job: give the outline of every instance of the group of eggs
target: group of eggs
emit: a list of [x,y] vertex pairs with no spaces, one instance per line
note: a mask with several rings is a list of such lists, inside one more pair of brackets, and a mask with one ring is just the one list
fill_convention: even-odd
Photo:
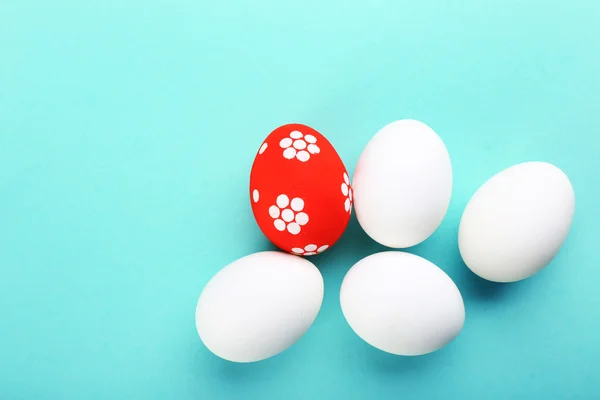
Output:
[[[259,147],[250,175],[250,199],[255,218],[261,230],[281,251],[265,251],[246,256],[231,263],[217,273],[202,290],[196,309],[196,326],[201,340],[210,351],[224,359],[236,362],[253,362],[271,357],[289,348],[307,332],[319,313],[324,295],[323,279],[318,269],[306,258],[329,250],[344,232],[354,207],[359,224],[373,240],[391,249],[401,249],[413,246],[427,239],[440,225],[448,209],[452,188],[452,169],[448,151],[439,136],[426,124],[413,120],[399,120],[384,126],[369,142],[358,159],[352,183],[341,159],[331,144],[318,132],[303,124],[288,124],[275,129]],[[496,282],[514,282],[531,276],[547,265],[559,251],[569,232],[575,209],[574,191],[568,178],[559,168],[544,162],[525,162],[508,168],[491,177],[476,191],[466,206],[459,225],[458,244],[461,256],[469,269],[482,278]],[[374,347],[392,354],[414,356],[436,351],[452,341],[463,330],[465,310],[460,290],[444,271],[426,259],[407,252],[390,250],[368,256],[351,267],[341,283],[340,302],[344,318],[358,336]]]

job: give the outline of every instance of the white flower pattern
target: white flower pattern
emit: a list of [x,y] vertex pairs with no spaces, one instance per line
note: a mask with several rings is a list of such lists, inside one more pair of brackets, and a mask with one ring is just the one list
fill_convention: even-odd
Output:
[[342,182],[341,187],[342,194],[344,195],[345,199],[344,205],[345,211],[351,213],[353,201],[353,191],[350,185],[349,177],[348,177],[347,173],[344,172],[343,177],[344,182]]
[[268,145],[268,143],[264,142],[261,146],[259,150],[259,154],[263,154],[266,149],[267,149]]
[[276,200],[276,204],[271,206],[268,211],[270,216],[274,219],[274,225],[277,230],[281,232],[287,230],[290,234],[295,235],[299,234],[302,226],[306,225],[309,221],[309,217],[304,211],[304,200],[297,197],[290,200],[288,196],[284,194],[280,194]]
[[296,254],[297,255],[309,256],[322,253],[323,252],[329,248],[329,245],[325,245],[318,247],[318,246],[314,244],[310,244],[308,245],[307,245],[303,248],[293,248],[291,249],[292,253]]
[[317,138],[311,134],[304,135],[301,131],[295,130],[290,133],[288,137],[282,139],[279,144],[283,151],[283,157],[290,160],[295,158],[301,162],[305,162],[309,160],[311,155],[320,154],[320,149],[317,144]]

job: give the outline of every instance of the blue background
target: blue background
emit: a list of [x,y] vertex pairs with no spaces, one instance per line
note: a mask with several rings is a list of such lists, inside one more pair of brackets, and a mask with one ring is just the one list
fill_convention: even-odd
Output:
[[[0,11],[0,399],[430,399],[599,399],[600,343],[600,255],[598,251],[600,143],[600,2],[595,0],[415,1],[280,1],[149,1],[1,0]],[[409,250],[430,259],[452,276],[464,295],[467,317],[462,335],[441,351],[415,359],[390,356],[363,343],[345,323],[339,305],[339,289],[346,270],[359,259],[383,248],[371,241],[353,219],[341,241],[331,250],[313,259],[323,272],[326,288],[322,310],[310,331],[286,353],[252,366],[227,363],[209,353],[198,338],[194,323],[195,304],[204,285],[221,267],[246,254],[271,248],[255,224],[249,204],[248,181],[253,156],[270,130],[289,122],[307,123],[326,135],[336,147],[350,172],[370,137],[385,124],[400,118],[416,118],[432,126],[445,141],[453,161],[454,187],[450,208],[442,225],[429,240]],[[564,170],[572,180],[577,198],[576,214],[567,243],[550,266],[532,278],[516,284],[496,285],[474,277],[461,262],[457,248],[457,226],[466,201],[487,178],[510,165],[529,160],[550,161]]]

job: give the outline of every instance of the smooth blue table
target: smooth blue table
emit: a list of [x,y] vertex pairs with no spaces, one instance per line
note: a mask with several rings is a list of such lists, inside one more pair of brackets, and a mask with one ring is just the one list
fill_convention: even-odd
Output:
[[[593,0],[420,1],[130,0],[52,1],[2,0],[0,12],[0,399],[259,399],[263,400],[330,399],[600,399],[600,254],[599,249],[600,199],[600,2]],[[246,254],[271,248],[255,224],[249,205],[248,182],[252,159],[266,134],[287,122],[303,122],[324,133],[335,146],[351,172],[368,139],[386,123],[402,118],[416,118],[432,126],[445,141],[453,161],[454,189],[450,209],[441,227],[429,240],[409,250],[430,259],[451,275],[463,293],[467,317],[463,332],[451,345],[436,353],[415,359],[390,356],[366,345],[348,327],[339,308],[339,289],[346,270],[362,257],[383,249],[363,234],[354,217],[341,242],[314,261],[324,274],[326,290],[323,308],[310,331],[288,351],[272,359],[252,365],[228,364],[209,353],[199,340],[194,325],[195,304],[204,285],[221,267]],[[566,245],[551,265],[533,278],[513,285],[490,284],[473,276],[462,263],[457,250],[457,228],[462,210],[475,190],[490,176],[514,163],[539,159],[556,164],[570,176],[577,196],[576,216]]]

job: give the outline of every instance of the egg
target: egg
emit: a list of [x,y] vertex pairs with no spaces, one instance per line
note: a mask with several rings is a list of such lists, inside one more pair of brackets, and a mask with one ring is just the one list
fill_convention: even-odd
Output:
[[530,277],[545,267],[556,255],[565,241],[572,223],[575,207],[575,197],[573,188],[566,174],[556,166],[543,162],[525,162],[508,168],[491,177],[477,190],[468,203],[461,218],[458,237],[460,253],[467,267],[477,275],[489,281],[502,282],[514,282]]
[[444,144],[436,132],[424,123],[414,120],[406,119],[390,123],[377,132],[362,151],[355,169],[353,182],[355,210],[358,221],[365,232],[373,239],[383,245],[392,248],[405,248],[418,244],[430,236],[442,222],[450,202],[452,187],[452,171],[450,157]]
[[307,259],[276,251],[265,251],[242,257],[223,268],[206,284],[198,300],[195,317],[198,334],[206,347],[214,354],[226,360],[243,363],[260,361],[276,355],[287,349],[303,336],[314,322],[322,304],[324,289],[323,279],[317,268]]
[[456,285],[442,270],[428,260],[413,254],[399,251],[384,251],[363,258],[350,269],[343,280],[340,295],[340,301],[344,317],[357,335],[373,347],[392,354],[409,356],[422,355],[435,351],[450,343],[462,330],[465,318],[465,311],[462,297]]
[[266,237],[281,250],[301,256],[309,256],[321,253],[333,246],[342,235],[348,224],[352,210],[353,193],[347,171],[340,157],[330,142],[321,134],[311,127],[295,123],[281,126],[271,132],[260,146],[253,162],[250,177],[250,200],[255,220]]

